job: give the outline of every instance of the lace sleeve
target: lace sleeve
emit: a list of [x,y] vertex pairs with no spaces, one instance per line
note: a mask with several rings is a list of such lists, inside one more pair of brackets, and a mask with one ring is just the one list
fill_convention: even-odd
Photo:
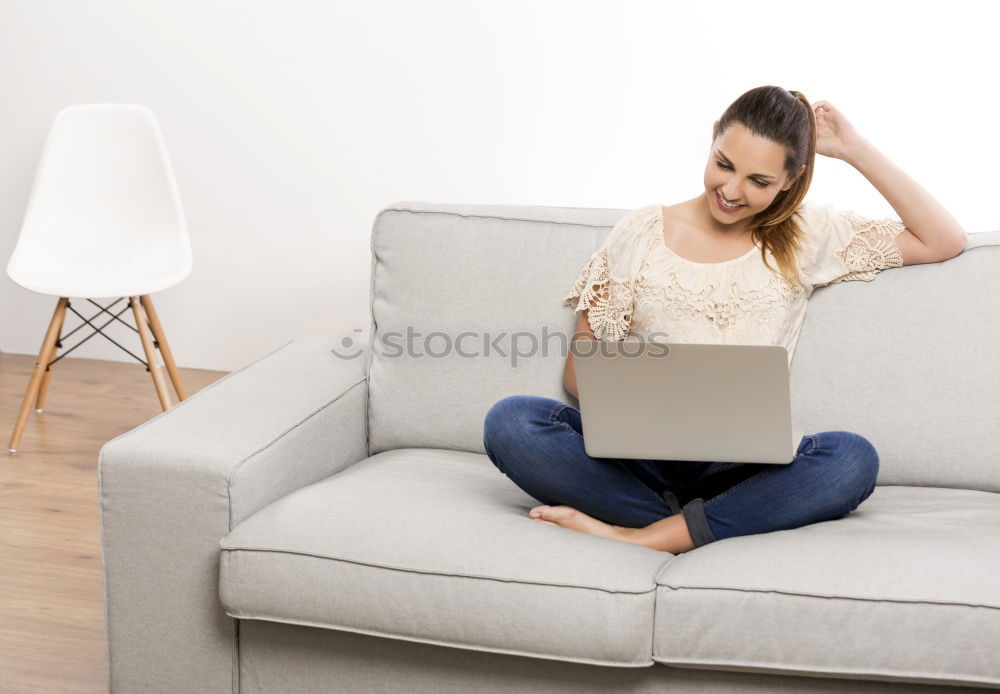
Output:
[[815,287],[854,280],[871,281],[882,270],[903,265],[901,252],[895,238],[906,229],[901,221],[889,218],[867,218],[850,211],[835,210],[830,206],[823,206],[818,221],[808,281]]
[[660,204],[651,204],[628,212],[620,218],[598,249],[584,266],[569,293],[562,301],[578,311],[588,309],[588,322],[596,338],[605,341],[622,341],[627,337],[631,324],[637,284],[644,259],[656,238],[653,232],[661,211]]
[[564,299],[564,303],[573,307],[575,312],[589,308],[588,322],[597,339],[605,341],[623,341],[627,335],[630,327],[634,298],[634,294],[629,284],[612,279],[609,269],[608,249],[604,248],[593,255],[580,273],[570,292]]

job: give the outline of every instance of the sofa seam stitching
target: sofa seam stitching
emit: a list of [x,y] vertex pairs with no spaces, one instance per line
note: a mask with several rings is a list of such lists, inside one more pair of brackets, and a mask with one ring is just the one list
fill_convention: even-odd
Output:
[[[938,684],[944,682],[952,683],[952,686],[961,686],[954,684],[955,680],[967,683],[998,683],[1000,679],[993,678],[983,679],[971,679],[944,672],[936,677],[931,673],[924,672],[913,674],[899,670],[890,671],[856,670],[844,667],[832,668],[813,667],[809,669],[797,668],[778,664],[773,661],[763,664],[758,661],[752,662],[732,660],[666,660],[667,656],[654,656],[653,661],[664,666],[674,665],[681,667],[700,664],[717,665],[725,665],[750,668],[755,674],[764,673],[774,674],[789,673],[821,673],[838,675],[845,673],[860,675],[869,675],[884,676],[899,679],[881,680],[860,680],[865,682],[872,681],[886,681],[893,684]],[[916,683],[909,679],[901,679],[915,676],[934,680],[933,683],[920,682]],[[849,680],[852,678],[834,677],[838,680]]]
[[907,599],[891,598],[876,598],[842,595],[821,595],[792,591],[751,589],[720,587],[675,586],[661,582],[658,586],[674,591],[690,590],[695,591],[723,591],[762,594],[769,594],[798,597],[811,598],[819,600],[846,600],[875,603],[922,604],[953,607],[983,608],[1000,611],[1000,606],[983,604],[977,604],[962,602],[947,602],[936,600]]
[[383,209],[376,216],[369,242],[370,256],[369,310],[369,325],[370,329],[369,342],[369,352],[366,367],[365,376],[370,382],[366,391],[365,406],[365,458],[371,457],[371,398],[372,394],[370,380],[374,359],[375,338],[378,333],[378,326],[375,316],[375,292],[376,276],[380,262],[375,243],[376,234],[375,230],[378,226],[379,218],[387,210]]
[[[387,212],[404,212],[419,215],[439,214],[467,218],[496,219],[506,221],[513,221],[534,222],[544,224],[553,224],[565,226],[581,226],[595,229],[606,228],[613,228],[617,222],[609,224],[594,224],[583,222],[573,222],[557,220],[548,220],[532,218],[507,217],[498,215],[480,214],[467,214],[444,210],[419,210],[407,208],[390,207],[379,213],[376,220]],[[555,208],[559,209],[568,209],[603,210],[612,208],[573,208]],[[628,214],[631,210],[621,210],[622,215]]]
[[[397,633],[387,632],[379,632],[341,625],[331,626],[322,623],[305,620],[293,620],[276,617],[272,617],[245,615],[232,615],[226,610],[226,614],[235,619],[245,619],[311,627],[325,629],[331,631],[344,631],[356,634],[375,635],[380,637],[412,643],[420,643],[430,645],[441,645],[447,647],[454,647],[483,652],[532,657],[540,657],[539,651],[517,651],[509,649],[496,649],[470,643],[462,643],[454,641],[442,641],[422,638],[418,636],[405,636]],[[635,667],[649,667],[656,664],[651,655],[648,662],[638,663],[632,661],[605,659],[601,661],[594,659],[582,659],[570,657],[568,661],[561,657],[544,657],[540,659],[582,664],[605,665],[609,663],[616,664],[629,664]],[[556,656],[550,653],[545,655]]]
[[283,549],[256,547],[220,547],[221,551],[228,552],[264,552],[309,557],[373,568],[439,577],[464,578],[476,580],[484,580],[533,586],[560,587],[599,591],[607,593],[641,596],[656,592],[658,585],[654,583],[650,588],[637,591],[607,589],[599,587],[560,583],[530,581],[469,574],[447,573],[384,565],[363,561],[299,551]]

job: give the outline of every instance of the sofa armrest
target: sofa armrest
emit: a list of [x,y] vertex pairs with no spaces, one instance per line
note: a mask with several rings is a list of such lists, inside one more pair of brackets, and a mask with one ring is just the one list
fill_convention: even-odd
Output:
[[99,452],[98,478],[110,692],[238,692],[237,621],[226,615],[219,598],[219,542],[234,526],[277,498],[338,472],[367,457],[367,387],[365,358],[342,359],[330,351],[339,341],[327,338],[297,338],[247,366],[226,376],[134,429],[106,443]]

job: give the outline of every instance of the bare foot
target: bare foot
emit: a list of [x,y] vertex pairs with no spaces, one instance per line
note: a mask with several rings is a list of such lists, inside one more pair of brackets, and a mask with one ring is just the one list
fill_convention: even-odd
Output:
[[638,529],[628,527],[612,525],[592,517],[572,507],[564,505],[553,506],[542,505],[531,509],[528,515],[537,521],[583,532],[606,538],[626,541],[640,544],[635,536]]

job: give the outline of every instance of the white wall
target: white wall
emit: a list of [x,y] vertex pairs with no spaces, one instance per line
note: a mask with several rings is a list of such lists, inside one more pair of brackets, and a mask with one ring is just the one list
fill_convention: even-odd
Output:
[[[0,260],[5,268],[17,237],[38,158],[53,117],[63,106],[84,102],[137,102],[151,107],[161,122],[193,238],[194,271],[183,283],[153,296],[177,360],[182,367],[233,370],[299,335],[349,336],[368,333],[369,239],[375,214],[399,200],[633,208],[656,200],[669,205],[699,194],[714,120],[743,90],[772,83],[837,105],[863,134],[941,201],[969,232],[1000,229],[997,168],[995,16],[985,16],[987,3],[842,2],[816,5],[778,1],[693,3],[508,0],[501,2],[348,2],[68,0],[0,0]],[[23,290],[0,275],[0,351],[36,355],[57,299]],[[842,161],[820,158],[809,199],[879,216],[894,212],[862,176]],[[133,361],[98,335],[72,355]],[[114,329],[111,333],[142,355],[135,333]],[[81,298],[72,304],[87,317],[98,310]],[[81,323],[69,314],[67,328]]]

